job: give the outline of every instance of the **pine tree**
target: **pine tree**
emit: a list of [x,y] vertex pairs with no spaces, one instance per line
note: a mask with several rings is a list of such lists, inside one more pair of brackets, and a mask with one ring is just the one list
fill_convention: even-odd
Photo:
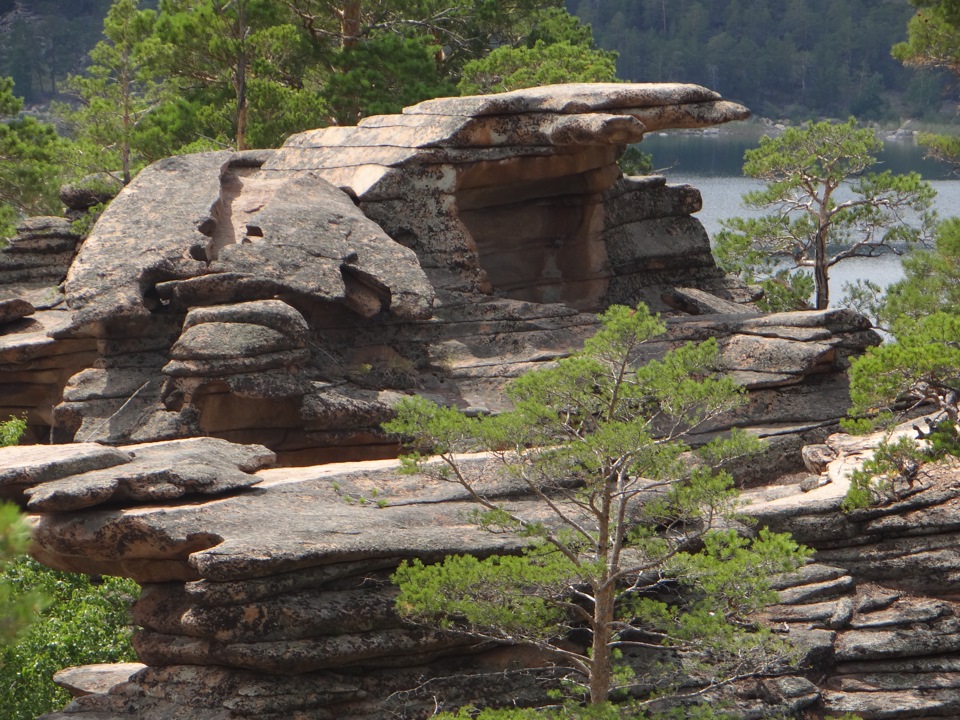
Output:
[[[801,271],[777,270],[777,265],[785,262],[795,268],[810,268],[813,272],[816,309],[829,307],[829,269],[850,257],[870,257],[886,252],[899,252],[902,245],[911,244],[925,237],[934,219],[929,212],[935,191],[916,174],[870,173],[882,144],[871,129],[859,129],[853,117],[846,123],[819,122],[804,128],[789,128],[778,138],[762,137],[758,148],[745,152],[744,174],[768,182],[766,188],[744,195],[745,206],[771,211],[760,218],[733,218],[723,222],[725,229],[718,234],[716,252],[718,263],[728,271],[739,272],[749,280],[763,279],[774,309],[796,309],[805,305],[810,285]],[[915,223],[908,222],[912,213]]]
[[0,123],[0,238],[10,236],[14,231],[17,220],[26,215],[55,214],[60,208],[58,197],[59,183],[62,176],[62,161],[65,151],[65,143],[57,134],[54,127],[28,116],[18,117],[23,101],[13,93],[14,86],[12,78],[0,78],[0,118],[7,117],[12,119]]
[[70,76],[66,87],[79,98],[81,105],[76,111],[61,105],[60,110],[70,124],[88,170],[100,172],[119,172],[122,184],[128,184],[142,159],[135,154],[138,130],[144,118],[159,105],[163,98],[164,88],[147,74],[141,51],[142,42],[151,34],[156,18],[155,12],[140,10],[138,0],[116,0],[109,10],[103,26],[104,38],[89,52],[90,62],[84,76]]
[[[723,682],[741,675],[781,671],[792,657],[789,649],[769,633],[743,622],[749,612],[776,600],[768,576],[796,568],[806,554],[786,537],[761,530],[752,540],[720,527],[736,515],[736,496],[730,476],[714,467],[756,447],[745,435],[735,434],[710,442],[699,451],[700,465],[690,466],[686,439],[745,400],[731,378],[715,373],[717,341],[686,345],[642,366],[648,343],[665,329],[642,305],[635,310],[615,306],[602,315],[602,327],[579,354],[514,380],[507,391],[516,409],[495,416],[471,417],[415,396],[402,400],[386,429],[429,451],[438,461],[416,453],[403,459],[408,470],[459,485],[478,506],[476,520],[484,527],[515,532],[530,541],[523,555],[480,559],[469,556],[450,557],[438,565],[404,564],[394,577],[401,589],[397,607],[410,618],[539,648],[567,668],[592,704],[604,704],[616,690]],[[461,452],[486,450],[502,479],[522,487],[540,502],[535,508],[500,497],[484,463],[470,463]],[[572,630],[590,636],[583,646],[570,638]]]

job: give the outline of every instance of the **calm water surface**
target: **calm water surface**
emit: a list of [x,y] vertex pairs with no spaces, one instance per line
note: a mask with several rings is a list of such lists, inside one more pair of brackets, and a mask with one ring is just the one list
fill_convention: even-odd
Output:
[[[757,146],[756,138],[719,135],[680,134],[645,138],[641,148],[653,156],[655,167],[673,183],[688,183],[700,189],[703,199],[703,209],[697,214],[712,239],[721,228],[720,221],[725,218],[761,214],[742,207],[741,198],[744,193],[763,187],[763,182],[743,177],[741,171],[744,150]],[[936,209],[941,216],[960,215],[960,182],[946,165],[923,158],[923,150],[910,141],[887,142],[878,170],[889,169],[898,173],[918,171],[937,189]],[[872,280],[884,287],[903,278],[903,273],[899,255],[890,254],[877,258],[854,258],[841,262],[830,270],[831,298],[840,299],[844,282],[852,282],[862,278]]]

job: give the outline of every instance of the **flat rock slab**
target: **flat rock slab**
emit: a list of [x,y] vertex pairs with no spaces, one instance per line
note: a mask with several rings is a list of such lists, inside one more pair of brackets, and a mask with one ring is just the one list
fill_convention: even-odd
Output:
[[9,497],[8,492],[20,493],[23,489],[88,472],[132,462],[133,455],[129,452],[93,443],[83,443],[70,445],[48,446],[43,445],[23,446],[0,447],[0,495]]
[[246,323],[230,323],[208,322],[188,328],[172,347],[169,354],[175,360],[212,360],[242,358],[294,349],[298,349],[298,344],[287,337],[283,333],[268,327]]
[[239,356],[198,360],[172,360],[164,366],[163,373],[175,377],[202,377],[254,373],[279,368],[287,368],[302,365],[310,358],[310,352],[305,349],[299,349],[255,354],[251,356]]
[[193,308],[188,312],[183,326],[184,330],[205,323],[239,323],[261,325],[272,328],[300,342],[296,347],[302,347],[307,337],[310,328],[303,316],[295,309],[283,301],[272,299]]
[[16,231],[18,236],[26,238],[39,238],[48,237],[52,238],[67,237],[79,240],[80,236],[74,228],[70,220],[66,218],[57,216],[34,216],[23,219],[17,226]]
[[825,363],[830,363],[834,359],[835,351],[831,345],[825,343],[807,342],[802,343],[778,338],[768,338],[745,335],[736,335],[721,341],[721,357],[725,367],[746,371],[803,375],[809,373],[815,366]]
[[754,306],[741,304],[728,301],[696,288],[675,288],[662,298],[670,306],[692,315],[704,315],[719,314],[756,316],[760,314]]
[[[474,505],[450,483],[424,485],[375,464],[365,473],[365,463],[352,463],[345,474],[331,474],[331,467],[265,470],[271,482],[243,494],[178,506],[94,510],[77,517],[63,513],[42,516],[35,530],[34,556],[53,567],[92,574],[119,573],[143,582],[208,579],[226,581],[263,577],[300,569],[364,559],[417,557],[439,559],[448,554],[501,552],[521,547],[522,541],[511,536],[487,533],[465,519]],[[528,512],[540,513],[533,500],[518,500]]]
[[456,115],[485,116],[543,112],[577,114],[634,108],[647,108],[721,100],[718,93],[697,85],[676,83],[631,84],[625,83],[571,83],[528,88],[498,94],[463,97],[438,98],[405,108],[403,114]]
[[80,510],[107,503],[128,505],[168,501],[185,497],[219,495],[257,484],[261,480],[252,472],[271,464],[276,456],[263,446],[234,444],[217,438],[194,438],[152,444],[127,446],[125,450],[130,461],[119,467],[98,469],[47,482],[26,490],[28,509],[37,512],[64,512]]
[[0,300],[0,325],[14,321],[34,314],[35,310],[34,306],[28,301],[21,299],[8,299],[6,300]]
[[129,681],[136,673],[148,667],[141,663],[104,663],[64,668],[53,675],[53,682],[60,687],[68,691],[74,697],[103,693],[107,693],[116,686]]

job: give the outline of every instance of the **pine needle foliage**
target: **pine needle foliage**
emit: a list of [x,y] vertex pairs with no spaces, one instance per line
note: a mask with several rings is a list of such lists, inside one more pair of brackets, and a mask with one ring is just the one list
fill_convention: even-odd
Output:
[[[666,330],[662,321],[643,307],[612,307],[601,316],[601,327],[578,354],[512,381],[507,391],[515,409],[495,416],[471,417],[416,396],[403,399],[396,407],[397,417],[384,427],[422,450],[403,457],[406,470],[459,485],[478,506],[473,519],[490,531],[509,531],[527,539],[527,549],[517,557],[450,557],[440,564],[404,563],[393,578],[400,588],[398,607],[407,618],[541,649],[568,671],[574,696],[598,707],[623,693],[643,692],[649,703],[690,683],[704,687],[749,675],[780,672],[795,659],[792,650],[770,633],[749,623],[748,614],[777,598],[768,581],[772,574],[797,568],[808,554],[788,537],[762,531],[747,539],[730,527],[740,517],[732,477],[716,468],[720,463],[756,449],[757,443],[742,433],[729,433],[707,444],[692,464],[687,439],[746,401],[740,387],[717,369],[717,342],[688,343],[650,362],[650,343]],[[516,503],[497,495],[498,482],[521,488],[540,503]],[[486,462],[470,462],[461,453],[486,450]],[[579,645],[571,637],[590,638]]]

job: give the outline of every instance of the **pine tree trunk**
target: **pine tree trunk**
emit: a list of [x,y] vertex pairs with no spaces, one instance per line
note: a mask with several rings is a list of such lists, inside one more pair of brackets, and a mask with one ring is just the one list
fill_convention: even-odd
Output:
[[344,0],[341,16],[341,29],[342,47],[347,48],[355,46],[359,39],[361,24],[361,0]]
[[611,689],[612,677],[611,649],[609,645],[611,638],[611,627],[614,615],[615,586],[602,587],[595,593],[595,603],[593,622],[593,633],[591,669],[589,681],[590,704],[599,704],[608,701]]
[[815,256],[814,275],[816,291],[816,310],[822,310],[827,309],[829,305],[829,287],[827,261],[827,250],[826,246],[827,240],[827,230],[825,226],[821,224],[815,239]]
[[128,185],[131,180],[130,155],[131,157],[130,142],[133,127],[131,87],[132,81],[128,68],[130,59],[128,54],[124,52],[122,70],[119,76],[119,83],[123,100],[123,136],[120,144],[123,181],[124,186]]
[[236,149],[240,151],[248,149],[246,141],[247,126],[248,120],[248,111],[246,95],[245,68],[241,66],[239,70],[237,97],[237,118],[236,141]]
[[246,140],[248,117],[247,89],[246,82],[247,59],[246,46],[248,29],[246,25],[246,3],[241,1],[238,5],[237,38],[239,43],[238,54],[236,60],[236,94],[237,106],[236,149],[240,151],[248,149]]
[[611,538],[610,529],[613,507],[613,494],[616,490],[616,479],[609,475],[604,481],[605,487],[601,499],[601,506],[597,517],[598,523],[597,543],[596,547],[597,557],[603,561],[605,568],[594,588],[594,593],[592,657],[590,667],[589,687],[591,704],[599,704],[607,701],[610,693],[612,678],[611,655],[610,643],[616,593],[616,584],[610,581]]

